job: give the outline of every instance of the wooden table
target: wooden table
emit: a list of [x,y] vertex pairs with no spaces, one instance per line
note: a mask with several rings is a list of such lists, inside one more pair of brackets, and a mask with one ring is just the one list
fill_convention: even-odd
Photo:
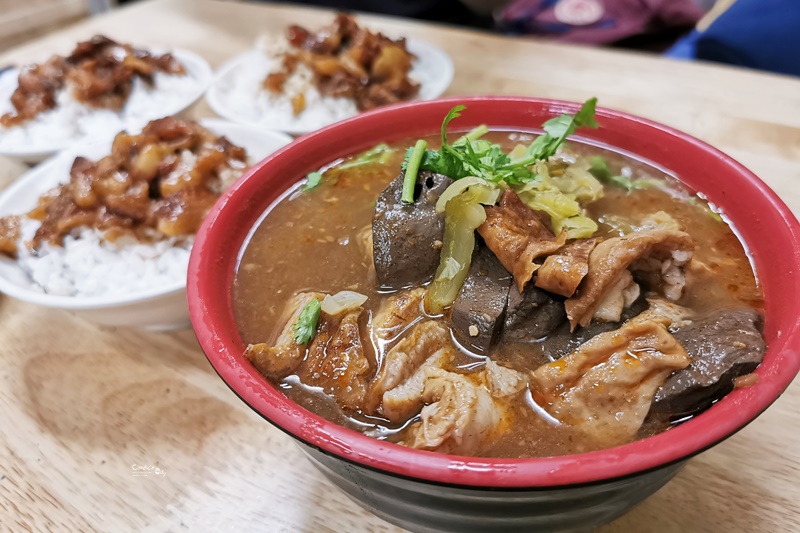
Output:
[[[104,330],[61,312],[45,310],[0,296],[0,530],[207,531],[399,531],[360,508],[322,478],[301,455],[290,438],[264,422],[241,403],[213,372],[190,331],[155,335],[126,329]],[[800,204],[800,80],[721,67],[677,62],[644,55],[507,39],[464,30],[377,17],[363,17],[374,27],[435,42],[452,54],[457,74],[448,94],[521,94],[581,100],[595,94],[603,105],[635,113],[683,129],[725,150],[759,174],[798,213]],[[742,432],[694,460],[668,486],[603,532],[735,531],[768,532],[800,530],[800,385],[795,384],[776,405]],[[330,19],[329,13],[304,9],[213,1],[152,0],[86,22],[0,55],[0,65],[25,62],[68,50],[79,39],[100,32],[131,43],[173,45],[195,50],[215,65],[249,47],[258,35],[299,21],[313,26]],[[24,170],[19,165],[0,163],[0,179],[8,180]],[[203,102],[192,111],[197,117],[211,114]],[[161,469],[136,477],[137,469],[146,465]]]

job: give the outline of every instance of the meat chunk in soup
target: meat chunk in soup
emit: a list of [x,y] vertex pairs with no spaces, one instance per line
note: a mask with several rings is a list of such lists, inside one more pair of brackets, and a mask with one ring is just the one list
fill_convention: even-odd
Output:
[[414,448],[456,454],[472,454],[485,442],[493,437],[497,432],[505,414],[504,409],[498,405],[484,386],[475,384],[463,375],[434,368],[426,368],[425,373],[423,400],[426,405],[422,409],[419,421],[410,426],[406,431],[401,444]]
[[386,354],[377,377],[372,386],[371,394],[374,407],[379,403],[385,392],[398,386],[411,376],[423,363],[430,356],[438,350],[450,344],[450,337],[448,329],[435,320],[427,320],[417,324]]
[[570,326],[564,313],[562,322],[543,339],[539,343],[544,353],[551,359],[558,359],[574,351],[587,341],[601,334],[619,329],[622,324],[646,311],[648,305],[645,298],[640,298],[629,307],[624,310],[618,322],[593,322],[584,328],[580,328],[575,331],[570,331]]
[[424,384],[426,377],[426,370],[430,368],[444,369],[450,364],[454,357],[454,350],[448,346],[436,351],[422,363],[411,376],[399,385],[383,394],[381,406],[381,413],[392,422],[401,422],[419,413],[424,404],[423,399]]
[[598,335],[567,356],[538,368],[532,374],[534,398],[543,402],[550,413],[564,424],[577,427],[612,445],[624,443],[634,438],[649,412],[651,402],[658,389],[672,372],[685,368],[691,362],[684,349],[663,324],[650,320],[638,320],[634,318],[617,330]]
[[537,272],[535,285],[540,288],[567,298],[572,296],[589,270],[589,256],[597,243],[597,239],[580,239],[566,245],[555,254],[548,256]]
[[266,343],[250,344],[244,354],[264,375],[282,378],[294,372],[308,385],[319,387],[332,396],[342,408],[355,409],[365,400],[371,368],[364,351],[359,324],[362,309],[344,311],[338,315],[320,314],[313,340],[307,344],[297,344],[294,327],[303,310],[314,298],[321,302],[326,296],[322,293],[307,292],[294,295],[285,313],[288,317],[273,347]]
[[383,288],[400,289],[420,285],[432,280],[438,266],[444,230],[444,215],[436,212],[435,206],[440,196],[452,182],[451,178],[429,172],[420,172],[417,179],[417,190],[414,203],[408,204],[401,201],[404,173],[397,177],[378,197],[373,218],[373,252],[375,269],[379,283]]
[[648,306],[647,309],[637,316],[637,320],[649,319],[664,322],[669,324],[670,330],[674,332],[678,328],[682,328],[692,323],[694,312],[690,309],[677,304],[664,298],[656,296],[650,296],[646,300]]
[[[636,232],[620,237],[610,238],[598,244],[589,257],[589,271],[581,287],[576,295],[566,301],[565,306],[572,329],[579,325],[585,327],[591,322],[597,310],[619,301],[619,297],[626,298],[625,291],[631,291],[627,277],[629,273],[628,268],[638,260],[646,272],[670,272],[670,279],[663,278],[662,293],[669,297],[679,296],[683,286],[683,279],[679,270],[691,257],[695,242],[690,235],[681,231],[657,229]],[[608,321],[608,314],[603,314],[603,318]],[[607,298],[613,299],[610,303]]]
[[706,408],[714,401],[732,390],[734,379],[753,371],[762,361],[766,348],[761,332],[762,316],[752,308],[745,307],[716,311],[678,329],[674,334],[676,338],[685,348],[691,359],[691,365],[672,375],[656,393],[652,409],[653,414],[665,414],[673,418],[688,416]]
[[343,316],[332,317],[323,313],[314,338],[310,345],[305,359],[297,369],[297,374],[305,384],[321,388],[333,397],[342,408],[354,410],[360,407],[366,397],[371,368],[364,351],[359,328],[359,320],[362,310],[346,312]]
[[506,339],[512,341],[526,341],[533,342],[544,338],[566,321],[566,313],[562,302],[554,298],[551,294],[532,285],[528,285],[521,295],[516,286],[510,287],[503,334]]
[[394,339],[404,331],[412,322],[420,317],[422,303],[425,293],[425,288],[417,288],[409,290],[402,291],[391,296],[382,303],[372,322],[372,330],[376,337],[382,340],[387,341]]
[[[395,422],[407,420],[418,413],[424,404],[423,395],[427,369],[437,369],[446,370],[454,359],[454,351],[450,346],[439,350],[431,356],[415,371],[413,375],[400,385],[386,392],[383,397],[381,412],[388,419]],[[488,359],[482,371],[470,375],[474,383],[485,387],[493,397],[501,399],[515,396],[527,387],[528,380],[526,374],[498,364]]]
[[564,246],[567,234],[562,232],[557,238],[547,226],[543,215],[524,204],[515,191],[508,190],[503,193],[498,206],[486,207],[486,220],[477,230],[489,248],[497,257],[506,269],[513,274],[518,289],[521,293],[539,266],[533,260],[552,253]]
[[619,321],[624,309],[628,307],[639,298],[641,292],[641,288],[634,280],[632,275],[629,270],[623,270],[615,282],[606,292],[596,305],[591,319],[602,322],[614,322]]
[[478,246],[473,254],[469,272],[459,294],[453,305],[451,313],[451,327],[456,340],[463,346],[472,351],[482,354],[487,354],[494,342],[498,340],[502,329],[509,290],[512,278],[494,254],[484,246]]
[[493,397],[500,398],[511,397],[525,390],[528,384],[527,376],[523,373],[501,365],[492,360],[488,360],[485,365],[484,370],[478,374],[479,381],[483,383],[490,392]]
[[305,306],[315,299],[321,302],[325,294],[314,292],[303,292],[295,295],[290,301],[284,313],[283,327],[273,347],[266,343],[251,344],[246,348],[245,355],[256,368],[263,374],[273,379],[280,379],[292,373],[303,360],[306,350],[306,345],[300,345],[296,342],[293,328]]

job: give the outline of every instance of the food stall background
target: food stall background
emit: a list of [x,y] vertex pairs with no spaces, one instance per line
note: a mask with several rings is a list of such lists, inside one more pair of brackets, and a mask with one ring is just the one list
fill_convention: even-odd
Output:
[[[800,56],[792,52],[800,47],[800,3],[794,0],[437,0],[294,0],[294,3],[358,11],[366,11],[468,26],[512,35],[600,46],[620,47],[662,53],[674,58],[707,60],[791,75],[800,75]],[[0,51],[79,20],[137,0],[0,0]]]

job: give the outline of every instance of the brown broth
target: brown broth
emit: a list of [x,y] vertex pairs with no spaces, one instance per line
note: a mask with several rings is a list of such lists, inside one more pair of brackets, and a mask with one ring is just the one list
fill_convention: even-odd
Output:
[[[327,179],[311,193],[302,193],[296,188],[270,209],[245,247],[234,285],[234,313],[244,343],[273,342],[284,325],[278,321],[289,298],[297,292],[312,290],[329,293],[352,289],[369,297],[364,308],[374,314],[385,295],[379,292],[370,259],[359,233],[371,225],[376,197],[398,173],[403,149],[397,151],[388,164],[364,166],[341,171],[335,179]],[[665,211],[685,227],[697,243],[693,268],[687,269],[687,285],[680,303],[700,312],[742,304],[762,308],[762,297],[745,250],[729,226],[712,215],[707,204],[693,196],[675,179],[646,164],[597,147],[572,143],[567,150],[578,155],[604,155],[613,171],[628,167],[635,178],[643,176],[666,180],[667,187],[630,191],[607,185],[603,198],[587,206],[588,214],[600,222],[600,234],[615,234],[615,225],[630,223],[657,211]],[[514,426],[502,436],[483,446],[477,455],[488,457],[524,457],[562,455],[604,448],[609,444],[591,440],[578,430],[549,423],[526,392],[513,406]],[[303,385],[294,375],[278,384],[289,398],[322,417],[379,438],[398,440],[398,432],[415,419],[399,425],[358,412],[344,413],[331,398],[320,391]],[[551,360],[536,343],[498,346],[490,358],[526,373]],[[519,141],[531,139],[524,134],[492,133],[485,137],[509,150]],[[482,359],[462,353],[450,369],[464,373],[481,364]],[[654,423],[642,428],[640,438],[666,429],[667,425]],[[437,139],[430,138],[430,145],[437,146]]]

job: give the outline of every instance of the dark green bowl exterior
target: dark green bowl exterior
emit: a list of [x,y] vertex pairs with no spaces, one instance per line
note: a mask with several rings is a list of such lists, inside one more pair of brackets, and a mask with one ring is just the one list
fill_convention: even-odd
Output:
[[348,462],[300,442],[300,447],[324,476],[361,506],[387,521],[416,533],[475,533],[492,531],[538,533],[585,531],[611,522],[654,493],[668,482],[685,465],[685,461],[621,479],[588,485],[546,489],[517,489],[509,490],[441,485],[389,475]]

